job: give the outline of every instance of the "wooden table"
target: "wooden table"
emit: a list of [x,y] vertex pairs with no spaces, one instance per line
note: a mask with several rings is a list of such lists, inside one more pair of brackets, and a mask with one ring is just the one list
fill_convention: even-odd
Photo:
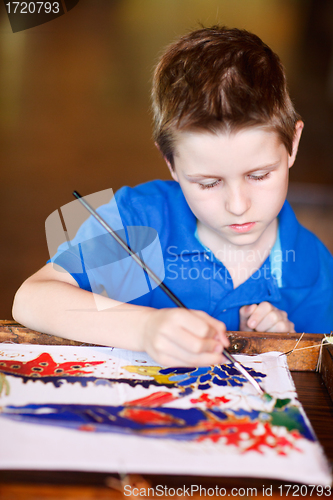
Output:
[[[122,484],[118,475],[99,473],[40,471],[0,471],[0,500],[42,500],[46,499],[81,500],[131,498],[123,495],[123,485],[130,482],[141,487],[163,485],[174,488],[199,484],[204,488],[226,488],[228,496],[236,497],[231,488],[238,488],[241,498],[282,498],[281,487],[285,483],[274,480],[243,478],[165,476],[147,475],[143,476],[128,475]],[[303,349],[305,347],[318,346],[323,336],[314,334],[305,334],[297,346],[297,350],[288,356],[288,364],[294,380],[299,398],[306,412],[331,464],[333,465],[333,345],[323,346],[322,366],[320,372],[315,372],[319,352],[319,348]],[[287,352],[294,348],[301,334],[283,334],[236,332],[228,332],[231,343],[230,352],[234,353],[255,354],[262,352],[277,351]],[[48,345],[90,345],[67,340],[30,330],[12,321],[0,321],[0,342],[6,342]],[[299,491],[297,496],[304,498],[314,498],[314,495],[301,495]],[[222,498],[221,495],[208,496],[213,499]],[[200,498],[197,493],[189,498]],[[158,498],[170,498],[170,496],[159,496]],[[272,494],[266,489],[272,487]],[[296,485],[293,492],[298,493]],[[292,497],[292,490],[288,496]]]

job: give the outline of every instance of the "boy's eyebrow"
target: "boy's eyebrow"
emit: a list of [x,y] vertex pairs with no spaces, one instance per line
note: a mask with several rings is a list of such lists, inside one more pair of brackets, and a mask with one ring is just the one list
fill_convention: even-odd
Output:
[[[281,160],[277,160],[277,161],[271,164],[266,165],[262,166],[259,166],[246,172],[245,171],[245,175],[262,170],[274,170],[278,165],[280,161]],[[186,177],[193,179],[198,178],[220,179],[222,177],[219,175],[215,175],[211,174],[209,175],[197,173],[198,174],[186,174]]]
[[196,174],[191,174],[193,175],[187,174],[186,173],[186,177],[193,179],[198,178],[210,178],[208,179],[217,178],[215,179],[221,178],[221,176],[213,175]]

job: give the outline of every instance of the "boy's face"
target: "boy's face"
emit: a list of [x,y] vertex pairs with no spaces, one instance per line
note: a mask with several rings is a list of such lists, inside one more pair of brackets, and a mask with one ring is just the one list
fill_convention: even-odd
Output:
[[179,183],[190,208],[198,220],[199,235],[204,235],[204,243],[209,246],[210,241],[236,246],[254,247],[261,237],[275,227],[275,220],[284,203],[287,194],[289,169],[294,162],[303,125],[302,122],[297,122],[293,151],[291,157],[276,133],[257,127],[247,128],[233,134],[201,132],[179,132],[176,137],[174,161],[175,169],[170,174]]

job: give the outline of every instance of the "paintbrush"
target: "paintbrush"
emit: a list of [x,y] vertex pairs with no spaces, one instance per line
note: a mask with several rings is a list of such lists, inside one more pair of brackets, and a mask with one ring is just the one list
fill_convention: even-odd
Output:
[[[176,306],[183,308],[188,309],[178,298],[160,279],[145,263],[127,244],[107,223],[85,199],[75,190],[73,194],[90,213],[117,242],[153,280],[167,295],[172,300]],[[234,366],[252,385],[262,396],[265,392],[256,380],[252,377],[241,363],[239,363],[224,347],[223,354]]]

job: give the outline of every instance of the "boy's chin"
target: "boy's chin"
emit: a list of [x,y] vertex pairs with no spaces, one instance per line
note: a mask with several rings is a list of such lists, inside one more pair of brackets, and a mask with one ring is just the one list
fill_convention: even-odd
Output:
[[255,237],[252,235],[235,235],[235,237],[233,238],[228,238],[228,243],[233,246],[241,248],[243,247],[254,246],[256,245],[259,239],[259,236]]
[[260,239],[263,234],[264,231],[252,230],[253,231],[245,232],[235,232],[227,235],[226,239],[227,239],[230,244],[237,246],[255,245]]

